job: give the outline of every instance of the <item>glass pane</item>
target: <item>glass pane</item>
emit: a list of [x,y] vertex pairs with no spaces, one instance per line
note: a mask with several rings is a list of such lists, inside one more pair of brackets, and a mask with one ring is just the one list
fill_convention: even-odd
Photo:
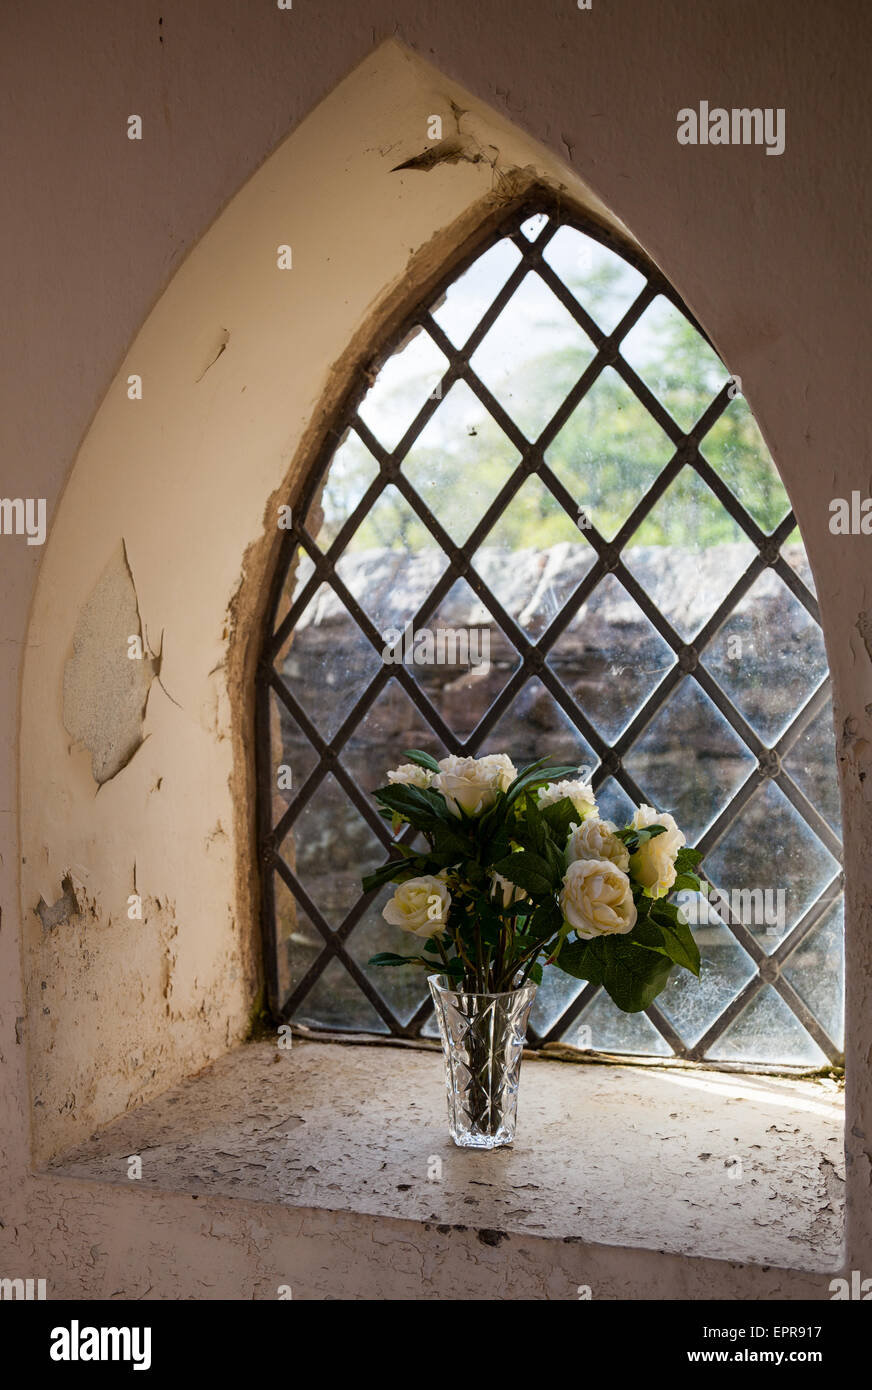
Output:
[[759,552],[696,472],[685,466],[638,528],[623,556],[627,566],[677,632],[688,642],[698,633]]
[[332,775],[328,774],[304,806],[279,850],[286,863],[294,870],[304,889],[332,928],[338,928],[361,895],[361,878],[385,861],[386,850]]
[[596,797],[599,813],[602,819],[609,820],[619,827],[629,823],[636,809],[635,803],[614,778],[606,779],[596,792]]
[[782,973],[814,1014],[837,1047],[844,1047],[844,903],[841,899],[828,910],[824,917],[789,958]]
[[429,647],[423,642],[410,670],[450,729],[462,740],[468,737],[505,685],[511,673],[521,663],[517,652],[465,579],[458,579],[453,585],[429,620],[433,641]]
[[620,257],[592,238],[570,227],[562,227],[557,231],[544,250],[543,258],[555,271],[566,286],[604,332],[611,334],[646,283],[644,276]]
[[368,614],[384,638],[388,629],[403,629],[415,614],[447,566],[447,558],[400,492],[389,484],[355,534],[349,547],[336,566],[338,575]]
[[493,394],[528,439],[537,438],[594,355],[593,345],[568,312],[539,276],[532,272],[527,275],[471,358],[471,368]]
[[563,632],[547,661],[583,710],[607,740],[614,742],[675,662],[675,655],[614,576],[606,574]]
[[322,551],[326,551],[333,542],[342,526],[355,509],[378,474],[379,465],[354,431],[349,430],[333,456],[323,487],[311,505],[305,521],[306,529]]
[[541,234],[547,224],[548,220],[547,216],[543,213],[536,213],[527,219],[521,224],[520,229],[522,233],[528,240],[533,241]]
[[269,694],[270,716],[270,746],[272,757],[272,825],[277,824],[289,804],[293,801],[318,761],[318,756],[299,726],[272,689]]
[[467,271],[451,285],[437,307],[431,311],[434,320],[456,347],[462,347],[520,260],[520,252],[511,240],[504,238],[477,259]]
[[621,354],[684,431],[689,432],[730,377],[721,361],[684,315],[663,296],[657,296],[621,344]]
[[401,763],[403,750],[413,748],[429,752],[437,758],[444,755],[425,719],[396,680],[392,678],[381,691],[344,746],[341,756],[343,765],[366,796],[387,783],[387,772]]
[[464,381],[452,387],[410,450],[403,464],[403,471],[412,483],[423,501],[457,544],[463,544],[513,472],[521,456]]
[[358,415],[386,449],[393,450],[428,399],[433,395],[448,367],[448,361],[425,332],[418,327],[385,363],[358,410]]
[[689,922],[700,951],[701,971],[698,979],[685,970],[675,969],[666,988],[656,1001],[658,1007],[676,1028],[685,1043],[694,1046],[755,973],[755,964],[701,894],[687,892],[682,894],[679,903]]
[[586,987],[586,983],[570,977],[555,969],[545,969],[542,983],[538,989],[530,1016],[531,1027],[541,1036],[545,1035],[554,1025],[569,1006]]
[[440,1036],[438,1023],[434,1012],[431,1013],[422,1026],[420,1032],[420,1037],[438,1040]]
[[674,445],[611,367],[603,370],[546,452],[545,459],[584,512],[586,519],[607,539],[611,540],[674,453]]
[[381,910],[393,893],[393,886],[388,886],[379,893],[347,939],[347,949],[381,997],[403,1024],[408,1023],[429,993],[426,970],[422,966],[369,967],[367,963],[372,955],[381,951],[390,951],[399,954],[411,954],[420,943],[401,940],[398,944],[398,931],[384,920]]
[[538,478],[532,476],[521,487],[475,554],[473,562],[479,574],[506,610],[530,637],[537,638],[545,631],[597,558],[594,550],[552,494]]
[[721,892],[742,903],[741,918],[766,952],[770,954],[838,873],[839,866],[774,782],[768,782],[749,801],[721,841],[705,858],[705,870]]
[[601,990],[567,1030],[563,1040],[571,1044],[599,1051],[665,1057],[674,1055],[671,1048],[644,1013],[628,1014],[621,1012],[604,991]]
[[369,1002],[352,977],[339,960],[334,959],[322,973],[314,987],[301,1002],[293,1015],[295,1022],[337,1031],[356,1031],[385,1034],[390,1032],[388,1026]]
[[756,760],[694,679],[684,678],[673,693],[662,712],[658,714],[624,760],[626,769],[655,806],[672,812],[690,844],[694,844],[725,807],[756,765]]
[[581,733],[537,677],[526,683],[481,746],[480,755],[509,751],[516,766],[531,763],[549,752],[553,762],[595,769],[599,760]]
[[796,741],[783,762],[784,769],[837,834],[841,835],[841,809],[837,773],[832,699],[830,698]]
[[827,674],[828,670],[822,634],[816,622],[771,569],[765,570],[740,601],[702,656],[707,668],[767,745],[773,745]]
[[799,577],[813,596],[817,596],[815,582],[804,546],[801,539],[799,528],[795,527],[785,541],[781,548],[781,554],[790,566]]
[[790,509],[789,499],[757,425],[744,399],[737,395],[705,436],[702,443],[702,451],[706,459],[718,472],[764,532],[771,533]]
[[294,630],[276,656],[274,667],[288,689],[296,698],[323,736],[329,739],[336,733],[356,701],[381,668],[381,657],[354,622],[332,588],[325,583],[321,585],[303,612]]
[[296,600],[304,589],[314,572],[314,563],[302,546],[296,546],[281,591],[276,609],[276,617],[273,627],[273,633],[278,630]]
[[825,1064],[828,1060],[777,992],[766,984],[749,1005],[727,1029],[720,1039],[711,1047],[709,1054],[715,1061],[736,1061],[814,1066]]
[[274,894],[278,951],[278,966],[279,988],[283,999],[288,998],[299,986],[309,970],[320,955],[324,946],[324,939],[278,873],[273,873]]

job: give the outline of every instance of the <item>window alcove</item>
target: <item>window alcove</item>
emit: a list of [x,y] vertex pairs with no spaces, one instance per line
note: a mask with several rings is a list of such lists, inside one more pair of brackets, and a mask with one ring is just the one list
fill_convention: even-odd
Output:
[[[99,1193],[152,1238],[160,1203],[171,1239],[220,1212],[261,1274],[255,1203],[276,1246],[277,1282],[335,1297],[337,1269],[358,1270],[362,1296],[393,1289],[423,1259],[438,1273],[420,1288],[476,1292],[485,1258],[511,1289],[563,1297],[587,1281],[601,1298],[675,1288],[682,1297],[821,1293],[820,1271],[839,1259],[841,1111],[836,1081],[714,1074],[716,1049],[769,1000],[775,1021],[737,1039],[744,1065],[812,1067],[839,1055],[841,1019],[838,847],[827,722],[828,692],[811,581],[782,489],[740,395],[668,285],[601,201],[544,147],[399,44],[386,44],[343,81],[241,188],[157,300],[89,430],[47,541],[28,639],[22,694],[22,903],[34,1149],[39,1184]],[[441,1066],[418,978],[368,972],[366,959],[388,941],[378,902],[360,899],[359,876],[386,856],[390,841],[367,796],[410,743],[437,751],[509,747],[517,758],[546,749],[591,769],[606,814],[641,796],[673,809],[705,843],[709,876],[724,887],[774,886],[772,864],[724,858],[741,827],[740,850],[756,848],[755,805],[795,833],[789,866],[799,893],[783,939],[734,921],[698,930],[715,993],[663,999],[630,1033],[589,994],[541,991],[532,1042],[565,1038],[662,1066],[559,1066],[533,1057],[522,1096],[524,1137],[488,1191],[478,1162],[452,1152],[445,1132]],[[145,634],[163,634],[161,680],[148,702],[140,751],[96,796],[88,756],[70,746],[56,709],[71,633],[122,537]],[[490,668],[384,666],[384,631],[408,621],[488,629]],[[499,169],[473,162],[402,174],[384,131],[410,156],[421,148],[423,113],[458,107],[478,143],[500,151]],[[245,1041],[258,1010],[256,890],[263,886],[265,961],[274,1015],[309,1025],[307,1039]],[[44,933],[32,905],[55,902],[68,865],[85,911],[77,922]],[[730,290],[715,284],[705,319],[724,336],[731,320]],[[710,263],[698,243],[686,251],[688,297]],[[670,592],[663,560],[673,546],[691,554]],[[790,617],[778,650],[765,647],[772,612]],[[276,504],[292,503],[295,530],[276,536]],[[741,1193],[724,1164],[739,1151],[746,1166]],[[278,271],[275,246],[293,241],[293,270]],[[432,1154],[445,1157],[441,1188],[426,1178]],[[127,399],[130,372],[148,382],[142,402]],[[772,374],[760,373],[759,401],[777,400]],[[133,1191],[128,1155],[149,1155]],[[133,890],[142,894],[142,921],[125,916]],[[211,1281],[215,1246],[204,1241],[201,1267]],[[656,244],[652,221],[637,216],[639,237]],[[704,564],[717,546],[733,567]]]

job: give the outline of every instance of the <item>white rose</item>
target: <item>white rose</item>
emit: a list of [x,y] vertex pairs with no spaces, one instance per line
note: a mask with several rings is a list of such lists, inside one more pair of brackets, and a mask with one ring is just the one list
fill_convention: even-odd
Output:
[[423,939],[441,935],[446,928],[451,896],[444,882],[439,877],[428,875],[408,880],[397,887],[391,900],[385,905],[382,915],[387,922]]
[[635,812],[631,824],[636,829],[642,829],[657,824],[665,827],[664,833],[647,840],[630,859],[629,871],[632,878],[643,887],[649,896],[659,898],[668,893],[676,878],[675,859],[679,849],[685,844],[685,836],[680,830],[671,814],[658,812],[648,805],[643,805]]
[[583,819],[597,814],[597,805],[589,781],[571,781],[567,780],[547,785],[539,790],[538,797],[538,804],[540,808],[547,806],[567,797],[571,800],[576,810]]
[[586,859],[591,860],[607,860],[624,872],[628,872],[630,856],[627,848],[614,832],[616,828],[613,822],[602,820],[597,816],[592,816],[579,825],[573,826],[565,848],[569,862]]
[[415,764],[410,763],[402,765],[387,773],[388,782],[392,784],[411,785],[425,790],[429,787],[434,774],[427,769]]
[[495,779],[498,790],[506,791],[517,776],[517,770],[507,754],[491,754],[482,756],[476,760],[480,769],[488,776]]
[[470,816],[480,815],[493,804],[499,791],[505,791],[517,774],[507,755],[489,755],[480,759],[450,755],[439,761],[440,772],[433,777],[431,787],[443,796],[450,811],[459,818],[462,810]]
[[559,900],[565,920],[570,923],[579,939],[589,940],[606,935],[628,933],[635,925],[637,914],[632,895],[632,886],[626,874],[610,861],[602,859],[574,860],[568,867]]

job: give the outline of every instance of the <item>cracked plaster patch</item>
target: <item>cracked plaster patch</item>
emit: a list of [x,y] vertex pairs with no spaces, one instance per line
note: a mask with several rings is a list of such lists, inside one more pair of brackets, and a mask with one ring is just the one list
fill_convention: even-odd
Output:
[[[123,539],[80,612],[73,637],[73,652],[65,664],[63,683],[63,721],[67,732],[90,752],[93,777],[100,786],[124,768],[143,741],[143,722],[150,686],[159,671],[160,659],[145,653],[136,591]],[[143,654],[139,659],[129,656],[129,638],[138,637]]]

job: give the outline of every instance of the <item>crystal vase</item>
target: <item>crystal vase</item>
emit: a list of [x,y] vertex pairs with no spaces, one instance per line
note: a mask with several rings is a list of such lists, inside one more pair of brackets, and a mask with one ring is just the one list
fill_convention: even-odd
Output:
[[527,1022],[537,988],[532,982],[509,992],[482,995],[458,990],[446,976],[433,975],[428,980],[435,1007],[444,1053],[450,1135],[457,1146],[488,1149],[513,1143],[515,1131],[519,1076]]

